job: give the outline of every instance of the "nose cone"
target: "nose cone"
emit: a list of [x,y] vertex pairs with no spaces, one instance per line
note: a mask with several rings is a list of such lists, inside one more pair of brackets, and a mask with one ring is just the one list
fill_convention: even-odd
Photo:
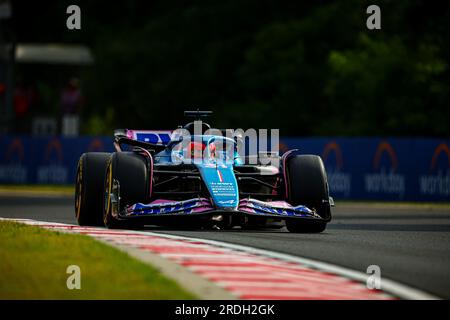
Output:
[[233,210],[237,208],[239,199],[238,194],[238,190],[236,178],[234,174],[232,166],[222,165],[215,166],[217,165],[199,164],[198,168],[210,194],[213,202],[217,209],[229,210]]

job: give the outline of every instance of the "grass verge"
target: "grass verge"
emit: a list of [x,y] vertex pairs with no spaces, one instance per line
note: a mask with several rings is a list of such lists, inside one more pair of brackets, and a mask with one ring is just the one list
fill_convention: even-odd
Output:
[[[191,299],[196,298],[181,288],[178,284],[162,275],[152,267],[137,260],[119,250],[97,241],[87,236],[49,231],[41,228],[8,221],[0,221],[0,299]],[[66,283],[69,276],[66,272],[68,265],[78,265],[81,270],[81,289],[68,290]]]
[[0,195],[6,195],[29,196],[38,196],[42,195],[47,196],[72,196],[75,191],[74,185],[0,185]]

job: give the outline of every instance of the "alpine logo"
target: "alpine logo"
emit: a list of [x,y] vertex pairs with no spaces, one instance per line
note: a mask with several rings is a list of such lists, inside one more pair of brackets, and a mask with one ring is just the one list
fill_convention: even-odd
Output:
[[220,204],[234,204],[235,202],[235,200],[222,200],[217,202]]

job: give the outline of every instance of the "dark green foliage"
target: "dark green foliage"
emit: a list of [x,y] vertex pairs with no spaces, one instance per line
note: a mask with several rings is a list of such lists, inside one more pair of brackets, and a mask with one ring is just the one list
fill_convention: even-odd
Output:
[[171,128],[183,122],[181,111],[190,106],[211,107],[215,112],[214,123],[221,127],[257,127],[280,128],[283,135],[378,135],[449,136],[448,121],[450,117],[450,41],[450,7],[444,3],[421,0],[378,1],[382,15],[382,30],[366,29],[366,8],[373,2],[352,0],[335,2],[327,1],[161,1],[157,2],[132,0],[117,2],[103,1],[78,1],[82,11],[82,31],[65,30],[65,8],[70,2],[60,1],[51,5],[38,16],[30,14],[39,2],[17,1],[16,35],[19,41],[61,41],[89,44],[96,58],[96,65],[83,71],[82,81],[88,104],[84,112],[84,133],[108,133],[114,127],[146,127]]

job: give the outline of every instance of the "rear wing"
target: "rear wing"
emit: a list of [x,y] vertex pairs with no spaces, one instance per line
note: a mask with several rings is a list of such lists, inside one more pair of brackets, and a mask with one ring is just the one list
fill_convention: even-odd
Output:
[[117,151],[122,151],[122,145],[137,146],[147,149],[152,149],[156,151],[164,149],[168,145],[171,140],[173,130],[148,130],[116,129],[114,132],[114,144]]
[[201,120],[201,118],[210,116],[214,113],[212,111],[206,110],[203,111],[198,109],[194,111],[188,111],[190,110],[184,111],[184,116],[194,118],[197,120]]

